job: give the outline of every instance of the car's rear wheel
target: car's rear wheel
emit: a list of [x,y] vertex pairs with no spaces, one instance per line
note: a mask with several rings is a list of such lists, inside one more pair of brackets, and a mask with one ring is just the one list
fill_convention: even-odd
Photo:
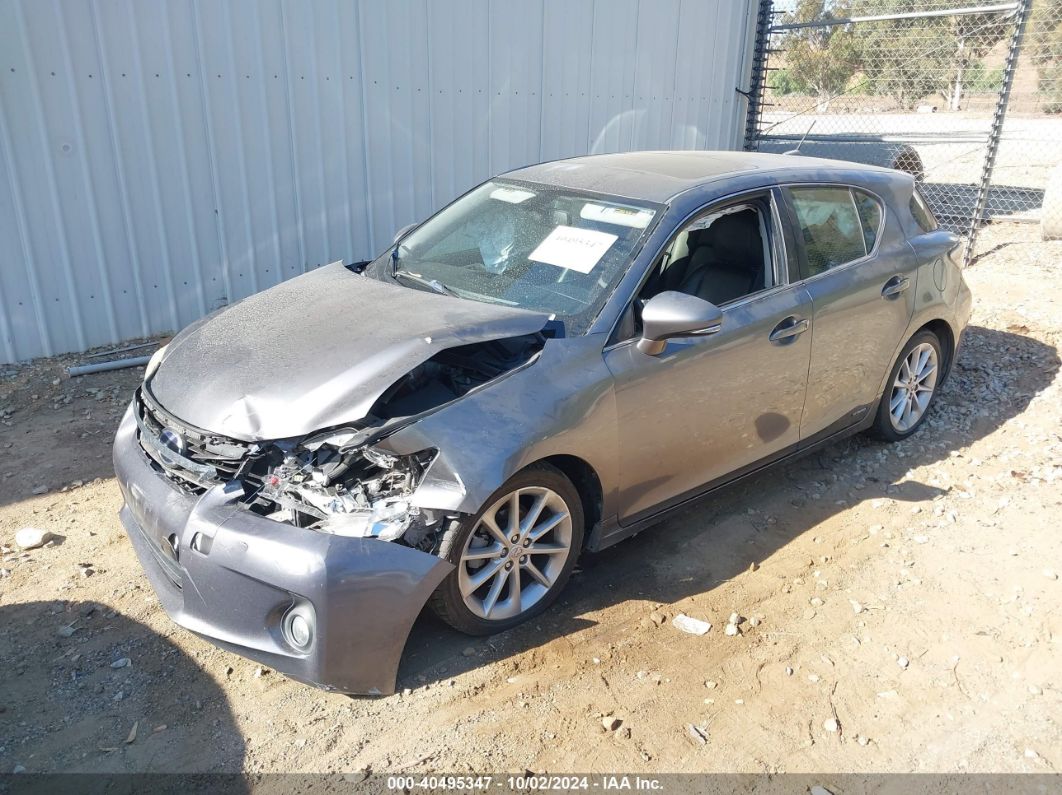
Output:
[[929,331],[922,331],[915,335],[903,349],[891,373],[881,401],[872,431],[875,436],[886,441],[897,441],[913,434],[922,424],[935,397],[942,372],[943,359],[940,342],[936,335]]
[[551,465],[536,465],[518,473],[492,495],[477,514],[454,524],[443,537],[439,553],[457,567],[436,591],[430,602],[433,610],[452,627],[469,634],[482,635],[503,631],[539,614],[555,601],[571,574],[579,554],[583,536],[583,513],[578,493],[566,476]]

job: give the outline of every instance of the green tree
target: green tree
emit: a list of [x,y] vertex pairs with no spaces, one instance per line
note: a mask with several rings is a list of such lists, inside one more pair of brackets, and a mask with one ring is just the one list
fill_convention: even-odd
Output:
[[[928,94],[940,93],[951,110],[958,110],[966,89],[968,72],[994,46],[1007,35],[1013,24],[1013,18],[994,13],[866,22],[853,26],[862,54],[863,69],[872,92],[891,96],[901,108],[910,109]],[[860,7],[861,15],[883,15],[924,10],[923,0],[866,0]]]
[[[821,111],[827,109],[830,99],[844,91],[849,80],[859,67],[859,47],[851,29],[843,25],[828,25],[794,29],[786,34],[783,42],[786,66],[786,85],[792,92],[808,94],[818,97]],[[799,0],[794,10],[782,16],[782,24],[790,24],[817,21],[826,21],[845,18],[848,7],[825,0]]]
[[1038,89],[1041,99],[1041,108],[1048,113],[1062,113],[1062,4],[1048,0],[1037,0],[1033,7],[1027,34],[1025,49],[1029,54],[1038,71]]
[[976,71],[978,66],[983,74],[984,69],[981,59],[1012,30],[1013,22],[1009,16],[1005,17],[999,14],[978,14],[974,15],[954,17],[950,20],[949,33],[954,42],[952,51],[954,55],[948,79],[941,91],[950,110],[957,111],[969,81],[971,69]]

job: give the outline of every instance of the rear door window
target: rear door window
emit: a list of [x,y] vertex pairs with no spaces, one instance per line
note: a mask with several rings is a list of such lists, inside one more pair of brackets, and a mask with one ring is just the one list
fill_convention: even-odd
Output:
[[795,187],[788,189],[790,198],[797,220],[798,234],[802,236],[806,261],[806,271],[802,275],[807,278],[866,256],[868,250],[862,222],[857,211],[856,205],[849,187]]

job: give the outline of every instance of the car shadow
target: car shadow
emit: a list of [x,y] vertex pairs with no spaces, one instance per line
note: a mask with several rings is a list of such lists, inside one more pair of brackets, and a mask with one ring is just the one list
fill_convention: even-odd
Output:
[[[0,773],[20,772],[16,792],[86,791],[90,783],[116,782],[115,776],[130,773],[182,773],[192,781],[197,773],[242,771],[245,752],[244,735],[235,720],[222,689],[187,653],[148,627],[100,603],[56,600],[0,605]],[[166,779],[176,792],[184,775]],[[243,787],[238,777],[230,777],[229,786]],[[107,774],[88,780],[83,774]]]
[[[892,447],[860,435],[843,440],[792,462],[769,469],[724,488],[672,515],[660,524],[599,554],[585,555],[561,599],[537,620],[489,638],[471,638],[452,630],[426,611],[418,620],[408,641],[399,676],[399,689],[445,680],[489,662],[512,657],[598,623],[586,616],[622,602],[670,603],[708,592],[764,560],[804,534],[812,533],[834,515],[861,502],[879,499],[919,502],[947,493],[938,487],[907,479],[910,470],[940,461],[994,431],[1025,410],[1031,400],[1054,380],[1061,364],[1056,348],[1030,337],[981,327],[968,328],[958,358],[924,426],[918,433]],[[772,514],[762,509],[763,505],[775,506]]]

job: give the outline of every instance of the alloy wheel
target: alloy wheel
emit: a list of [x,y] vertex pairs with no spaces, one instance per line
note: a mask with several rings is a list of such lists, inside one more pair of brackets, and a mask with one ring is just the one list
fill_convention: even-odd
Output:
[[905,433],[912,429],[922,418],[932,398],[938,378],[939,366],[937,351],[931,343],[923,342],[912,349],[904,359],[897,373],[892,389],[889,406],[889,415],[892,426],[898,433]]
[[528,610],[542,599],[558,580],[572,551],[572,515],[563,498],[553,490],[543,487],[522,487],[502,496],[484,512],[466,541],[458,566],[458,585],[465,604],[476,616],[489,620],[510,619]]

